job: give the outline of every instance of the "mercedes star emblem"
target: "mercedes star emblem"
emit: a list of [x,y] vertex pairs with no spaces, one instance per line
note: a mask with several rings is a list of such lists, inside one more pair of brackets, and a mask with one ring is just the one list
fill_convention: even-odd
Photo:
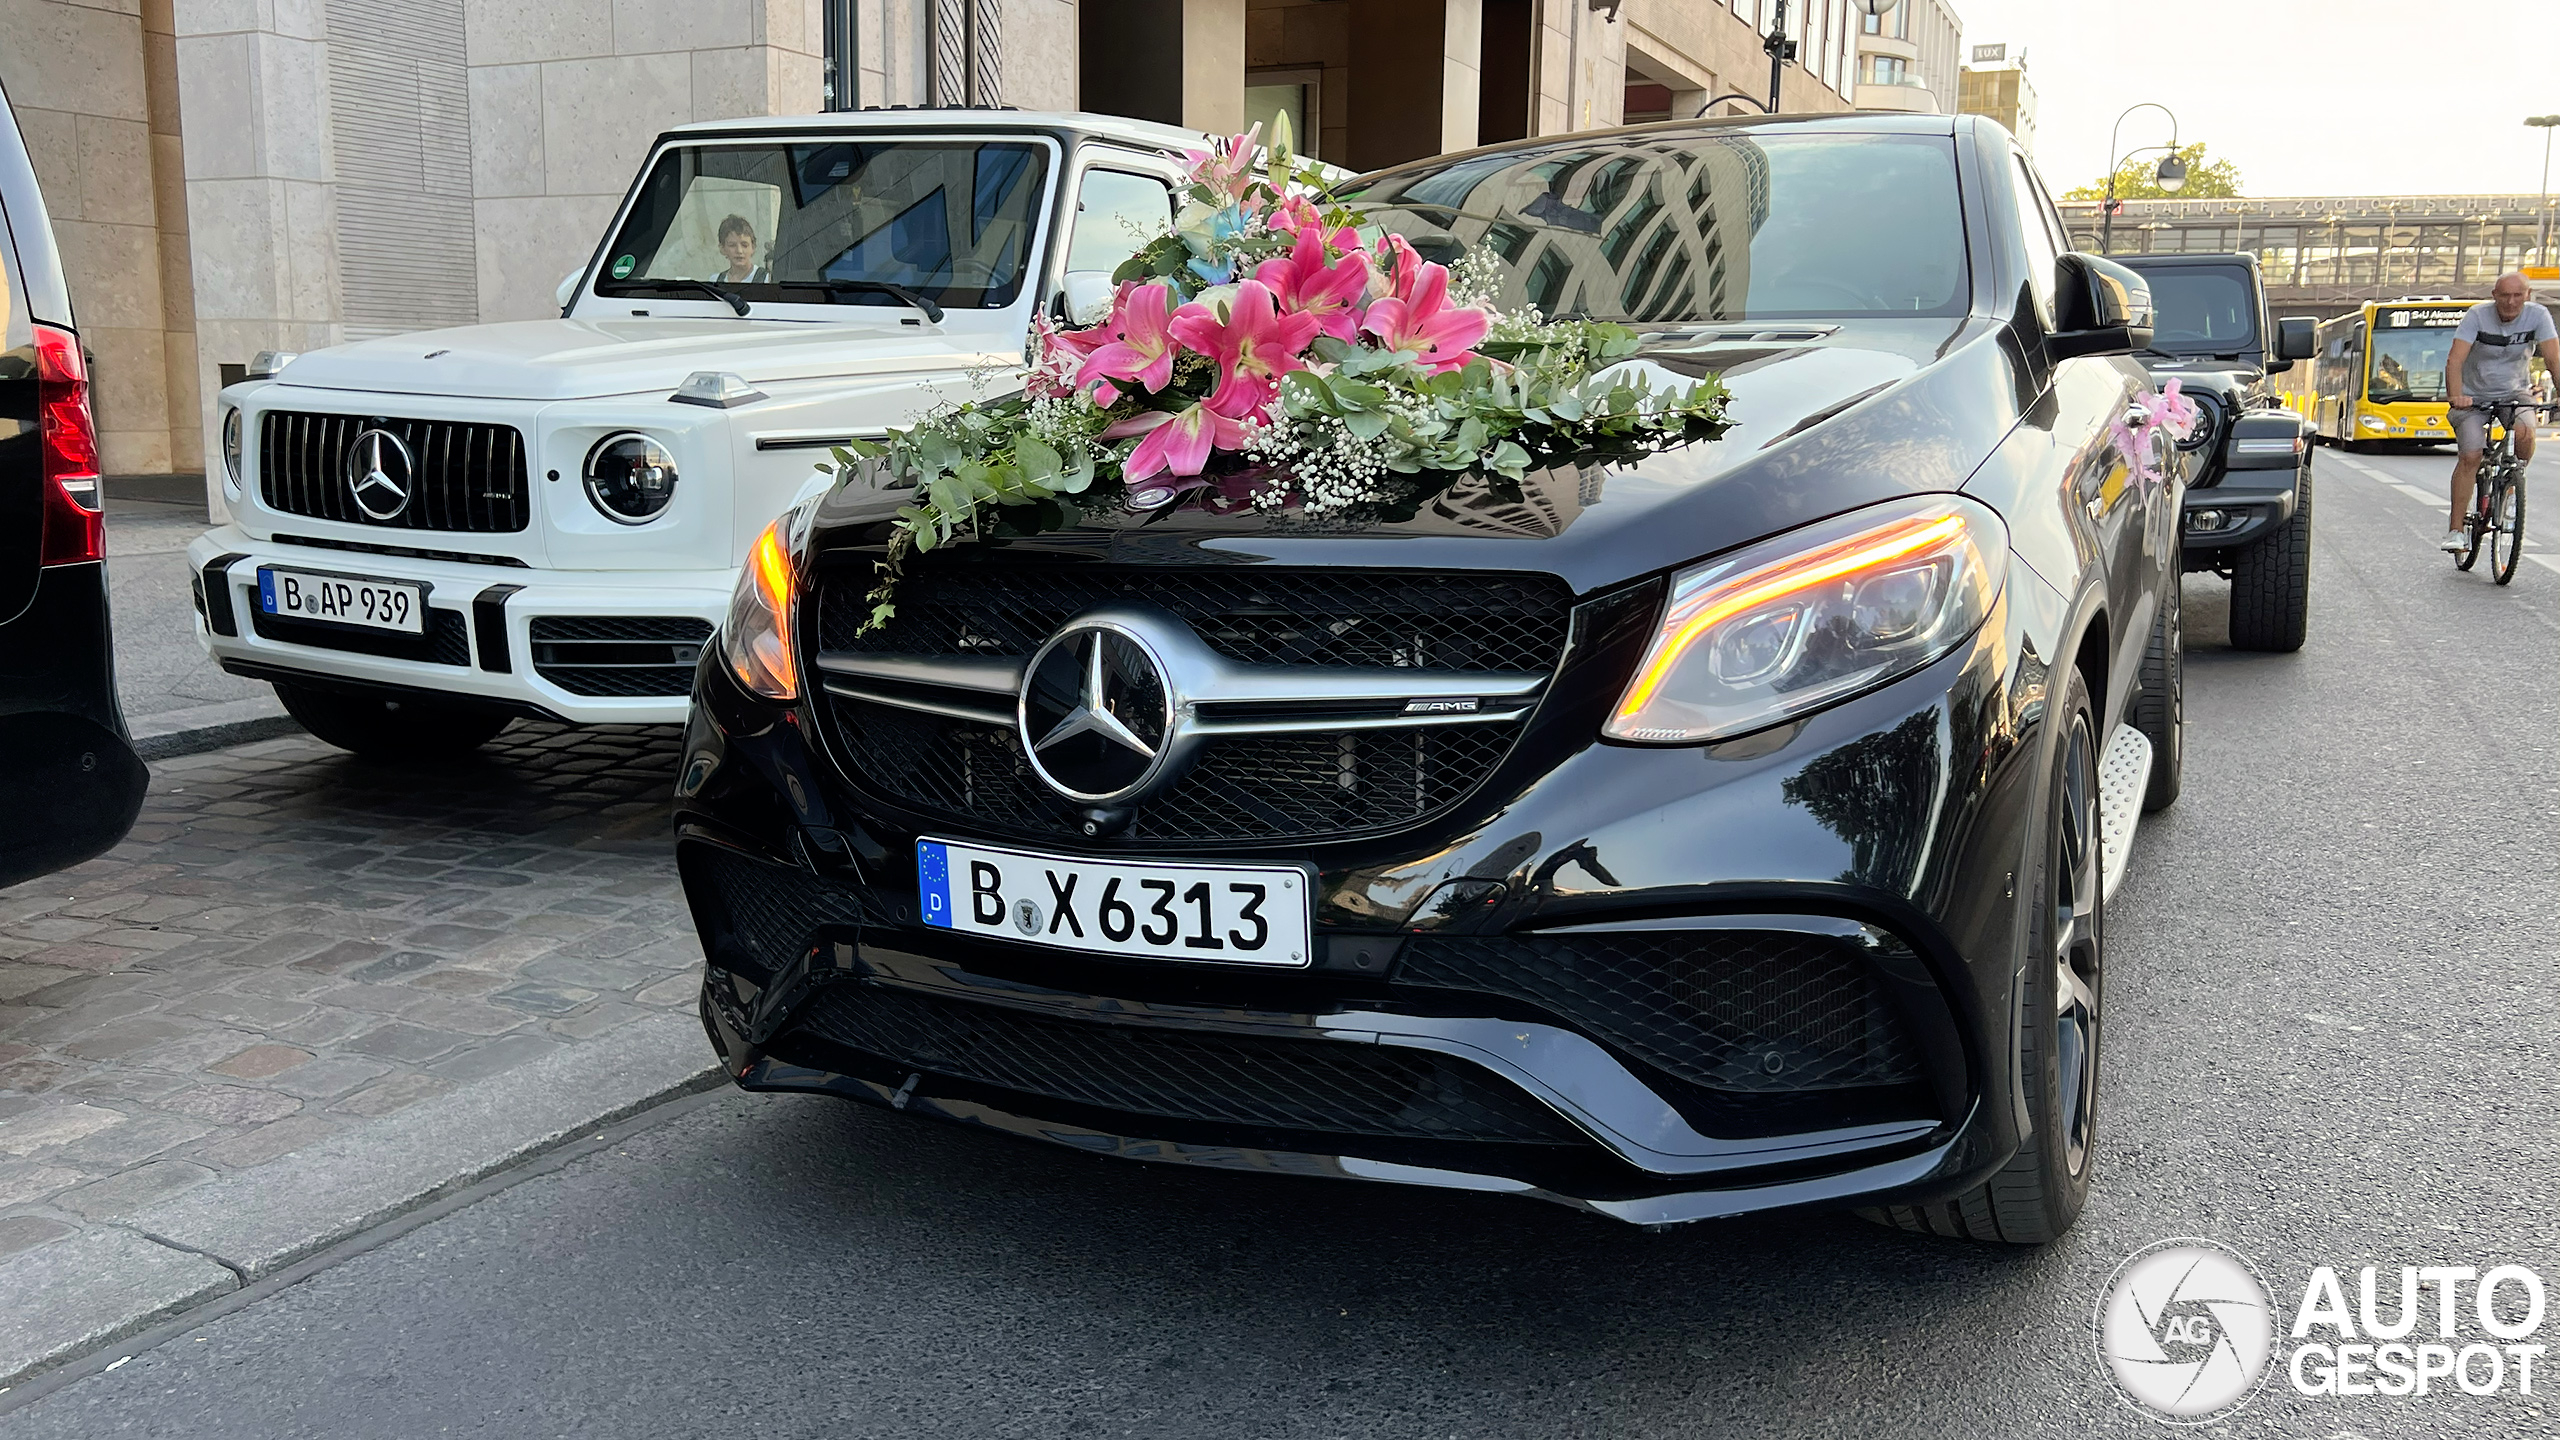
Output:
[[1160,662],[1145,637],[1114,621],[1096,621],[1069,624],[1044,645],[1026,669],[1019,705],[1019,730],[1029,763],[1042,780],[1061,795],[1087,804],[1140,799],[1165,770],[1168,731],[1176,708]]
[[415,462],[405,443],[390,431],[377,427],[359,432],[344,454],[343,469],[353,500],[364,515],[379,523],[399,518],[409,502]]

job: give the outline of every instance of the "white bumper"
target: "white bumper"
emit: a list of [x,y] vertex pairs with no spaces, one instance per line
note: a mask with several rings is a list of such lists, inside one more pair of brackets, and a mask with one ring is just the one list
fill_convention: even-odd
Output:
[[[687,647],[713,645],[729,602],[735,571],[561,571],[442,561],[254,540],[237,526],[223,526],[198,537],[188,548],[190,566],[204,590],[196,620],[198,638],[224,667],[263,678],[360,681],[509,704],[578,724],[681,723],[689,712],[691,665],[680,660]],[[309,622],[279,622],[260,613],[258,570],[263,565],[426,584],[429,634],[416,640]],[[217,577],[207,568],[225,560]]]

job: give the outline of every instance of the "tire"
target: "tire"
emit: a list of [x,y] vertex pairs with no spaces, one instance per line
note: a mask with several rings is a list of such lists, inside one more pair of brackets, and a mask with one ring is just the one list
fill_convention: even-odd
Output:
[[2133,702],[2130,720],[2152,745],[2151,766],[2142,808],[2145,813],[2156,813],[2173,805],[2181,793],[2183,752],[2183,659],[2182,574],[2175,565],[2141,665],[2140,690]]
[[287,712],[314,736],[334,746],[373,760],[445,759],[473,751],[505,730],[513,718],[507,713],[479,705],[402,696],[351,693],[278,682],[274,687]]
[[2238,649],[2263,652],[2299,651],[2306,639],[2314,492],[2313,477],[2307,469],[2298,480],[2295,513],[2283,526],[2238,551],[2233,560],[2229,627],[2231,644]]
[[2466,536],[2465,548],[2454,555],[2454,562],[2458,571],[2467,572],[2473,569],[2481,553],[2483,540],[2482,525],[2476,515],[2466,515],[2464,528]]
[[2493,517],[2487,531],[2493,579],[2497,585],[2504,586],[2510,583],[2520,562],[2525,514],[2525,492],[2521,483],[2511,483],[2506,490],[2503,513]]
[[2017,1064],[2032,1128],[2011,1160],[1982,1185],[1950,1200],[1860,1211],[1866,1218],[1914,1233],[2020,1245],[2047,1244],[2069,1230],[2085,1206],[2096,1161],[2103,974],[2103,921],[2096,730],[2085,679],[2074,669],[2053,714],[2063,728],[2046,785],[2045,817],[2031,897],[2026,991],[2021,998]]

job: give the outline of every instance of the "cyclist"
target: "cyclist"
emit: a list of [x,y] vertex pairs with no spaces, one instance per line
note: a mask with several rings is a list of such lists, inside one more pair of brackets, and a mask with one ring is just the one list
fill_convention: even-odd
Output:
[[[2459,452],[2451,481],[2451,517],[2441,549],[2459,554],[2468,546],[2465,519],[2472,503],[2474,479],[2486,447],[2490,414],[2474,402],[2533,401],[2529,359],[2537,349],[2551,375],[2560,376],[2560,331],[2547,308],[2533,301],[2531,288],[2522,273],[2511,271],[2497,278],[2490,299],[2470,307],[2456,329],[2447,364],[2449,413]],[[2529,461],[2535,448],[2534,412],[2530,408],[2516,412],[2514,442],[2518,461]]]

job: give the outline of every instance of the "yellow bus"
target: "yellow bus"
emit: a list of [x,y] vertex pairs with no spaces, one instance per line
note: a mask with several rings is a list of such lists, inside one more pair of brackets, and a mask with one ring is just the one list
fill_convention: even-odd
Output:
[[2450,443],[2452,436],[2447,419],[2446,365],[2454,330],[2472,302],[2430,296],[2369,303],[2319,325],[2316,358],[2278,380],[2278,395],[2311,423],[2318,436],[2349,447],[2378,442]]

